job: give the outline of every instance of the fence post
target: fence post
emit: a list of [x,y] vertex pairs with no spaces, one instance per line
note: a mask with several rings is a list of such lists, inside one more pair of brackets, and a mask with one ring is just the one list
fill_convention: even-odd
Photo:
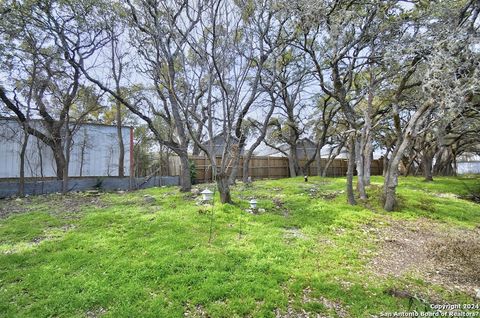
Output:
[[267,157],[267,178],[270,179],[271,175],[270,170],[271,166],[270,168],[270,157]]

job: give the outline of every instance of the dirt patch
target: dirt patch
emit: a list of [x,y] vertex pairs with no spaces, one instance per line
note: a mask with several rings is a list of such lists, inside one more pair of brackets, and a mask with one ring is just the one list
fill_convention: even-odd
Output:
[[100,196],[96,196],[94,197],[86,195],[83,193],[70,193],[65,195],[55,194],[36,196],[31,196],[23,198],[9,199],[0,200],[0,219],[5,218],[13,214],[24,213],[38,211],[44,211],[55,214],[69,214],[71,215],[80,212],[83,208],[92,207],[102,208],[107,206]]
[[100,317],[106,314],[107,312],[107,310],[101,307],[97,308],[90,310],[86,312],[85,317],[90,318],[95,318]]
[[60,227],[52,227],[44,230],[44,232],[42,235],[35,237],[28,242],[20,242],[16,244],[9,245],[4,245],[3,251],[0,251],[0,255],[2,253],[7,255],[17,253],[22,250],[28,249],[32,249],[38,247],[42,242],[47,241],[53,240],[61,237],[67,232],[71,230],[75,229],[75,225],[71,224],[67,224]]
[[330,313],[335,313],[335,317],[344,318],[350,317],[347,311],[341,303],[331,300],[321,296],[319,297],[312,297],[312,291],[308,286],[303,292],[301,302],[304,305],[315,303],[320,303],[330,312],[329,314],[325,313],[311,313],[304,309],[295,309],[293,305],[294,301],[292,298],[289,298],[288,305],[286,311],[281,311],[280,309],[276,309],[274,313],[276,318],[328,318],[333,316]]
[[442,198],[455,199],[459,198],[459,196],[455,194],[451,193],[432,193],[430,194],[436,197]]
[[5,218],[12,214],[21,213],[23,213],[31,211],[33,209],[27,204],[28,200],[26,199],[4,199],[0,201],[0,219]]
[[445,240],[433,242],[431,248],[431,254],[436,261],[444,265],[440,268],[442,276],[448,277],[453,281],[457,282],[463,285],[474,284],[478,287],[480,284],[480,236],[465,235],[454,236],[450,234]]
[[288,240],[297,239],[306,239],[307,237],[302,231],[300,228],[292,227],[291,228],[287,228],[285,229],[284,238]]
[[335,312],[338,317],[343,318],[349,317],[348,313],[340,302],[335,302],[337,301],[330,300],[324,297],[315,298],[311,296],[311,290],[310,288],[306,288],[303,292],[303,296],[302,303],[317,302],[323,304],[323,306],[332,311]]
[[300,310],[295,310],[294,308],[289,305],[286,312],[282,312],[280,309],[276,309],[275,312],[275,318],[308,318],[312,317],[319,318],[329,318],[329,316],[319,315],[321,314],[313,314],[306,311],[302,309]]
[[274,204],[276,209],[282,213],[284,217],[288,217],[289,215],[289,209],[285,207],[283,200],[279,197],[277,196],[272,199],[273,204]]
[[344,190],[339,190],[335,191],[325,191],[319,192],[315,194],[315,197],[325,200],[332,200],[334,199],[345,192]]
[[192,191],[191,193],[187,193],[183,194],[183,199],[186,201],[193,201],[197,199],[200,199],[200,194],[195,191],[194,192]]
[[470,230],[460,229],[438,224],[431,220],[420,219],[416,221],[391,221],[390,226],[382,228],[371,228],[366,230],[380,242],[381,248],[377,256],[370,262],[369,267],[376,274],[385,277],[391,276],[400,277],[406,274],[411,274],[422,279],[427,282],[440,285],[447,290],[465,292],[474,296],[476,288],[480,287],[480,274],[478,270],[480,266],[480,229]]
[[199,304],[195,305],[193,305],[187,302],[186,307],[184,314],[184,317],[191,317],[198,318],[209,317],[209,316],[206,312],[203,306]]

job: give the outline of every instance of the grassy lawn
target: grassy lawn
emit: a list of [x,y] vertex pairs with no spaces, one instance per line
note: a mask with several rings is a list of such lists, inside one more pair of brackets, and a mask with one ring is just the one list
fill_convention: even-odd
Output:
[[[347,205],[344,191],[345,179],[311,177],[307,184],[300,178],[258,181],[248,188],[240,183],[233,190],[234,205],[222,205],[216,200],[213,210],[196,204],[194,195],[181,193],[174,187],[154,188],[135,192],[101,194],[98,198],[75,194],[65,196],[55,195],[0,201],[0,209],[4,215],[0,220],[0,317],[318,317],[379,317],[381,312],[420,310],[433,303],[476,303],[474,287],[480,287],[477,264],[480,246],[472,246],[480,237],[480,205],[457,197],[468,193],[467,188],[480,187],[480,177],[464,178],[438,178],[432,183],[422,182],[420,178],[401,178],[398,191],[400,200],[399,210],[392,213],[382,212],[380,200],[382,177],[373,177],[369,200],[354,207]],[[257,199],[262,212],[254,215],[245,211],[252,196]],[[455,242],[466,245],[470,252],[458,254],[458,246],[447,247]],[[406,262],[403,258],[413,253],[419,254]],[[452,261],[456,267],[441,263],[443,259]],[[145,199],[145,194],[154,197],[156,202]],[[440,257],[431,250],[441,251]]]

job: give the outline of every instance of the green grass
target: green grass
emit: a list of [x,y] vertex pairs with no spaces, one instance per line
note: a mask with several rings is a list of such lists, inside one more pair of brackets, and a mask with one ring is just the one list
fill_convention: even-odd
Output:
[[[379,247],[364,229],[366,225],[377,227],[385,226],[391,218],[411,220],[426,218],[446,225],[471,229],[480,224],[480,205],[438,193],[466,194],[465,183],[470,187],[479,187],[480,178],[437,178],[433,183],[424,183],[418,178],[402,178],[399,185],[400,210],[392,213],[382,212],[380,198],[382,177],[373,177],[368,203],[348,206],[343,192],[345,179],[312,177],[307,184],[300,178],[254,182],[252,187],[236,186],[233,192],[234,205],[220,205],[217,197],[213,213],[196,205],[193,199],[174,188],[155,188],[123,194],[102,194],[102,206],[86,206],[75,213],[61,208],[62,197],[32,198],[28,212],[13,214],[0,221],[0,317],[183,317],[186,312],[194,316],[204,312],[212,317],[275,317],[275,311],[285,312],[289,306],[299,312],[303,310],[335,317],[339,313],[318,299],[326,299],[339,305],[352,317],[367,317],[390,311],[405,311],[409,309],[408,300],[391,296],[386,291],[391,288],[413,287],[420,292],[430,288],[417,278],[389,279],[367,275],[367,264]],[[454,303],[473,301],[467,294],[446,292],[439,288],[445,300]],[[265,212],[255,216],[245,212],[250,197],[255,197]],[[147,194],[157,198],[154,204],[146,204],[143,197]],[[306,289],[311,300],[304,301]],[[1,205],[9,205],[12,201],[2,201]]]

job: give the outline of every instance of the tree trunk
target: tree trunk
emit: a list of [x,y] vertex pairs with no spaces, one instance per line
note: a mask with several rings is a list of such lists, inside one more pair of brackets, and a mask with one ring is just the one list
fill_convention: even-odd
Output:
[[437,175],[441,174],[442,167],[443,161],[444,153],[446,149],[444,146],[441,146],[438,150],[434,156],[435,158],[435,164],[433,167],[433,174]]
[[392,156],[388,162],[388,166],[386,170],[385,178],[384,183],[384,209],[387,211],[393,211],[396,205],[396,188],[398,184],[399,165],[404,152],[408,145],[409,140],[403,139],[402,143],[392,152]]
[[349,150],[348,148],[349,154],[348,159],[347,180],[346,187],[348,204],[352,205],[356,205],[356,201],[354,196],[353,185],[353,176],[355,168],[355,140],[353,136],[351,136],[349,141]]
[[[69,171],[70,156],[71,148],[72,137],[70,129],[69,129],[67,125],[65,136],[65,151],[64,149],[65,157],[65,163],[63,167],[62,191],[63,194],[68,193]],[[68,126],[68,122],[67,120],[67,124]]]
[[[367,106],[363,113],[364,113],[364,120],[365,120],[361,136],[361,149],[363,177],[363,186],[370,186],[371,169],[371,165],[373,152],[372,148],[372,138],[371,134],[372,128],[373,106],[376,86],[375,81],[376,75],[371,64],[369,68],[370,78],[367,102]],[[372,40],[371,47],[372,51],[372,55],[375,55],[375,47]]]
[[68,192],[68,184],[69,180],[68,169],[68,165],[69,167],[67,160],[66,162],[63,169],[62,189],[62,193],[65,194]]
[[199,156],[200,154],[201,149],[200,149],[196,143],[193,144],[192,155],[195,156]]
[[242,177],[242,181],[243,183],[247,183],[248,182],[249,172],[249,163],[251,159],[252,153],[250,150],[245,157],[244,156],[242,170],[243,174]]
[[305,176],[309,176],[310,174],[310,164],[306,163],[308,164],[303,165],[301,168],[301,175]]
[[61,146],[57,146],[53,148],[52,149],[56,165],[56,175],[58,180],[63,180],[66,161],[64,154],[63,149]]
[[317,151],[316,163],[317,175],[318,176],[322,176],[322,172],[321,159],[321,149],[320,147]]
[[290,177],[296,177],[297,175],[297,165],[298,167],[296,152],[296,147],[292,146],[291,145],[289,152],[288,161],[289,165]]
[[[198,127],[195,133],[196,137],[197,140],[200,141],[202,136],[203,128],[205,124],[206,119],[204,120],[199,121]],[[193,143],[192,154],[194,156],[199,156],[201,153],[201,149],[196,142]]]
[[388,148],[384,155],[382,160],[383,160],[382,164],[383,164],[382,176],[385,177],[387,173],[388,164],[389,164],[388,154],[390,153],[389,149]]
[[[161,145],[159,145],[159,160],[160,164],[159,169],[159,174],[160,176],[164,176],[165,175],[164,172],[165,169],[164,168],[167,163],[166,164],[164,159],[163,152],[163,146]],[[192,185],[194,180],[192,180],[191,179]],[[161,178],[160,179],[161,181]]]
[[[31,102],[33,94],[34,85],[30,85],[27,100],[27,112],[25,120],[22,124],[24,136],[23,137],[23,141],[20,154],[20,169],[19,192],[19,196],[25,196],[25,157],[29,139],[30,133],[29,135],[28,127],[29,123],[31,106]],[[36,79],[37,71],[37,62],[36,57],[33,62],[32,83],[35,83]],[[42,171],[42,163],[40,159],[40,164],[41,164],[40,168]],[[40,158],[41,158],[40,148],[39,150]],[[40,141],[37,137],[37,143]],[[41,174],[43,178],[43,171]]]
[[435,159],[435,164],[433,168],[433,174],[438,175],[450,176],[455,175],[455,156],[451,148],[442,147],[440,150],[438,150],[434,157]]
[[322,172],[322,177],[326,177],[330,166],[338,155],[339,155],[343,147],[344,143],[340,143],[336,148],[334,153],[333,148],[331,148],[328,158],[328,159]]
[[363,159],[364,169],[363,174],[364,172],[364,182],[365,186],[369,186],[371,183],[371,168],[373,156],[373,152],[372,147],[371,138],[367,138],[363,154]]
[[229,176],[228,181],[230,185],[234,185],[236,182],[236,180],[238,173],[240,158],[240,157],[237,153],[232,164],[232,169]]
[[42,179],[44,178],[43,163],[42,146],[41,148],[40,141],[41,143],[40,139],[36,138],[36,142],[39,159],[40,176]]
[[384,183],[384,195],[385,199],[384,208],[387,211],[391,211],[395,208],[396,202],[396,189],[398,182],[398,163],[394,164],[392,160],[390,160],[387,170]]
[[188,154],[185,150],[185,152],[176,153],[179,155],[180,161],[180,191],[183,192],[189,192],[191,189],[192,184],[191,183],[190,168],[188,156]]
[[20,167],[19,192],[19,196],[21,197],[25,196],[25,156],[29,138],[29,134],[25,126],[23,140],[20,155]]
[[[356,160],[357,176],[357,189],[359,193],[359,196],[361,200],[366,200],[367,198],[365,187],[364,178],[364,161],[362,147],[362,142],[357,139],[359,138],[355,138],[358,140],[354,141],[355,145],[355,156]],[[349,167],[350,169],[350,165],[349,163]],[[350,198],[349,201],[350,203]]]
[[295,167],[294,166],[293,159],[290,157],[288,157],[289,171],[289,177],[296,177]]
[[454,153],[452,153],[453,157],[452,168],[453,168],[452,175],[456,177],[457,176],[457,172],[458,170],[456,154]]
[[[118,169],[118,176],[120,177],[124,177],[125,173],[124,172],[124,161],[125,153],[123,139],[122,124],[121,103],[118,101],[116,101],[116,124],[118,143],[119,148]],[[116,89],[119,90],[119,88]]]
[[334,160],[330,160],[330,158],[326,163],[324,168],[323,169],[321,176],[323,177],[327,177],[328,170],[330,166],[333,161]]
[[225,204],[226,203],[232,203],[229,184],[228,176],[224,173],[219,173],[216,179],[217,183],[217,187],[219,191],[220,197],[221,202]]
[[433,168],[433,155],[430,150],[425,150],[423,155],[422,162],[425,181],[433,181],[432,166]]
[[[119,96],[121,96],[121,82],[123,71],[122,57],[118,50],[119,45],[118,40],[115,35],[115,29],[112,29],[110,34],[111,52],[111,63],[112,73],[115,84],[115,93]],[[124,159],[125,153],[122,132],[122,113],[121,115],[122,106],[121,102],[117,98],[115,102],[116,112],[115,117],[118,142],[119,149],[118,166],[118,177],[124,177]]]
[[165,175],[167,176],[171,176],[170,161],[170,153],[167,148],[166,151],[166,160],[165,158],[166,162],[166,168]]
[[317,156],[323,147],[323,141],[319,140],[316,146],[316,148],[314,153],[310,158],[304,146],[304,154],[305,162],[301,168],[301,171],[303,176],[307,176],[311,175],[311,171],[310,167],[312,163],[316,161]]
[[81,146],[80,161],[79,176],[82,177],[83,175],[83,169],[85,158],[85,152],[86,144],[87,140],[85,132],[84,134],[82,144]]
[[241,135],[240,137],[240,141],[238,145],[234,151],[235,151],[232,167],[232,169],[229,176],[229,184],[232,185],[236,183],[236,181],[240,164],[240,157],[242,152],[245,145],[245,141]]

